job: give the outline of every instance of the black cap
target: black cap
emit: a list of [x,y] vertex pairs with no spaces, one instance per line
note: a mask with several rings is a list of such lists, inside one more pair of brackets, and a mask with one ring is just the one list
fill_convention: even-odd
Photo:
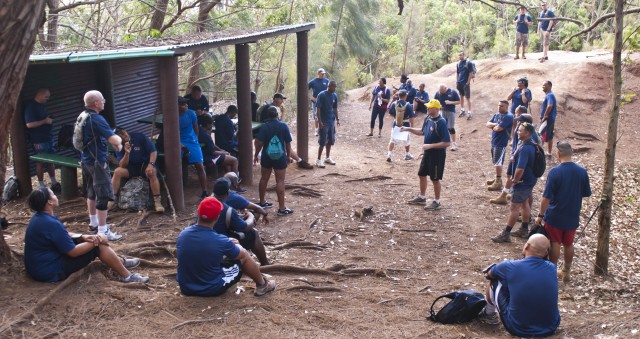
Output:
[[278,92],[279,93],[274,94],[273,99],[279,98],[282,99],[287,99],[283,94]]
[[221,178],[220,178],[215,181],[213,191],[214,195],[218,197],[221,196],[227,195],[229,192],[231,184],[228,178],[223,177]]
[[187,104],[189,101],[189,100],[181,96],[179,96],[178,99],[178,103],[179,105],[183,104]]
[[531,124],[533,120],[531,115],[529,114],[524,113],[515,118],[516,121],[526,122]]

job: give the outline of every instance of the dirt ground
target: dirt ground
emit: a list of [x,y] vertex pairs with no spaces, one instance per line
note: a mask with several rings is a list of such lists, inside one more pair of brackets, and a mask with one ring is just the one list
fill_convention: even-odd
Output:
[[[495,244],[488,238],[499,232],[506,222],[508,208],[487,203],[495,194],[486,190],[484,181],[492,175],[489,152],[490,132],[484,125],[500,99],[505,98],[519,77],[528,76],[533,96],[534,117],[539,112],[542,81],[550,79],[559,102],[557,139],[568,139],[581,151],[575,159],[589,170],[594,197],[584,200],[581,226],[596,207],[601,192],[610,78],[612,73],[610,53],[581,53],[551,52],[548,63],[538,64],[535,53],[527,60],[514,61],[510,58],[477,61],[478,77],[472,85],[474,119],[458,121],[459,151],[448,151],[443,183],[442,210],[431,212],[404,203],[417,193],[419,160],[401,161],[402,152],[396,149],[392,163],[385,162],[391,120],[386,118],[382,137],[367,137],[369,120],[367,93],[370,87],[348,91],[340,106],[341,124],[332,157],[338,164],[324,169],[302,170],[292,166],[287,171],[287,205],[296,212],[291,216],[277,217],[271,209],[271,223],[258,225],[272,263],[292,266],[274,266],[268,273],[279,283],[276,292],[259,298],[253,296],[253,283],[243,279],[240,290],[214,298],[182,297],[175,280],[175,240],[180,231],[192,221],[197,198],[197,180],[192,172],[186,204],[190,207],[175,220],[169,215],[145,215],[119,211],[110,213],[109,220],[126,239],[111,245],[120,253],[136,254],[150,261],[136,270],[152,278],[148,285],[123,285],[112,280],[105,269],[90,272],[55,295],[28,320],[8,326],[23,312],[30,309],[58,285],[34,282],[26,274],[19,255],[23,250],[23,234],[30,215],[24,201],[13,202],[3,209],[12,224],[4,233],[16,255],[13,263],[0,269],[0,337],[149,337],[364,338],[483,338],[511,336],[501,326],[493,327],[475,321],[464,325],[438,325],[427,320],[428,310],[436,296],[460,289],[484,290],[485,283],[480,270],[492,262],[520,258],[523,241],[515,239],[509,244]],[[610,275],[603,278],[592,274],[596,246],[597,222],[595,217],[577,243],[573,282],[560,285],[561,324],[554,338],[617,337],[638,337],[640,315],[639,186],[638,132],[628,115],[639,111],[637,100],[626,104],[620,122],[614,221],[610,246]],[[87,223],[83,200],[64,201],[57,213],[72,231],[84,231]],[[430,75],[410,75],[416,85],[424,81],[431,96],[441,82],[454,86],[455,65],[449,65]],[[625,91],[638,93],[640,66],[625,67]],[[374,214],[361,221],[353,216],[354,211],[371,205]],[[259,167],[254,168],[255,185],[248,187],[247,197],[256,201]],[[544,180],[537,182],[534,209],[537,213]],[[412,153],[417,156],[421,138],[412,137]],[[318,148],[312,135],[309,145],[312,160]],[[274,202],[273,177],[266,198]],[[432,188],[429,184],[427,197],[432,197]]]

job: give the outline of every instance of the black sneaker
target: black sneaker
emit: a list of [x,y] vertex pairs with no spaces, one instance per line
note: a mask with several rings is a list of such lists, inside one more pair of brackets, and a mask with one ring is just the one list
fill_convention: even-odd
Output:
[[88,229],[88,233],[93,235],[97,234],[98,230],[98,226],[89,226]]
[[269,202],[261,202],[257,203],[257,205],[265,209],[270,208],[273,206],[273,203]]

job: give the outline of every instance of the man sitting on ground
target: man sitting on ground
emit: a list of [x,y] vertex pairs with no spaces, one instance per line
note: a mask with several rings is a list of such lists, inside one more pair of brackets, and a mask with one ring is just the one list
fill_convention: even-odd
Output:
[[490,282],[486,292],[487,305],[481,314],[480,319],[490,324],[498,325],[501,320],[508,332],[515,336],[528,338],[552,335],[560,324],[560,316],[558,308],[558,280],[556,274],[556,266],[545,259],[549,255],[550,242],[544,235],[536,234],[529,238],[523,248],[524,259],[505,261],[494,266],[486,273],[486,277]]
[[206,197],[200,204],[198,208],[198,222],[184,229],[177,238],[176,245],[178,266],[176,278],[183,294],[191,296],[217,296],[222,294],[241,279],[243,273],[247,274],[256,284],[254,295],[261,296],[276,289],[276,283],[272,280],[268,280],[261,274],[258,266],[247,251],[240,246],[236,240],[214,232],[213,227],[223,209],[223,204],[214,197]]
[[[155,165],[157,157],[157,151],[153,143],[142,133],[134,132],[130,134],[123,128],[116,128],[115,133],[122,139],[123,149],[115,154],[119,161],[118,168],[115,169],[112,179],[113,189],[117,197],[122,179],[145,176],[149,179],[151,191],[153,195],[155,211],[160,213],[164,212],[164,208],[161,202],[160,186]],[[109,209],[115,207],[118,199],[109,202]]]
[[214,196],[223,203],[223,210],[214,226],[214,230],[218,233],[239,240],[240,245],[247,250],[252,251],[260,261],[261,265],[269,265],[269,263],[263,243],[259,236],[258,231],[254,228],[256,220],[252,213],[247,213],[243,216],[247,219],[241,218],[237,210],[236,210],[225,203],[230,193],[230,181],[225,177],[217,179],[214,185]]
[[200,145],[205,145],[202,147],[205,169],[208,175],[218,174],[217,170],[219,169],[225,172],[231,171],[238,174],[238,160],[228,152],[222,149],[215,144],[211,136],[214,123],[213,118],[207,114],[198,116],[199,131],[198,138]]
[[230,187],[229,195],[225,202],[227,204],[238,211],[247,210],[251,212],[256,216],[256,220],[259,220],[260,216],[264,216],[264,224],[269,223],[267,218],[268,214],[265,209],[258,205],[249,201],[240,194],[238,194],[247,190],[241,188],[238,183],[238,178],[236,174],[237,173],[229,172],[224,175],[230,182],[231,186]]
[[214,120],[215,130],[215,142],[217,146],[235,156],[238,154],[238,143],[235,139],[235,129],[234,124],[231,119],[234,119],[238,113],[238,108],[234,105],[229,105],[225,114],[217,115]]

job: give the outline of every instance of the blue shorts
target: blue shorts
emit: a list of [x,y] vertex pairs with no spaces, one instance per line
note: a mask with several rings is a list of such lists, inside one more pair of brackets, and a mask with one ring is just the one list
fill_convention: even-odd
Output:
[[525,203],[532,195],[532,193],[533,187],[527,188],[518,188],[518,186],[514,186],[512,192],[512,197],[511,199],[512,203]]
[[129,178],[140,177],[146,178],[146,174],[145,171],[148,164],[147,162],[143,162],[145,163],[134,165],[136,164],[128,164],[126,168],[129,174]]
[[36,143],[32,144],[34,151],[36,154],[47,153],[52,153],[50,154],[56,153],[56,151],[54,147],[53,142],[47,142],[43,143]]
[[312,109],[312,116],[314,121],[317,121],[317,106],[316,102],[311,101]]
[[323,126],[319,131],[319,137],[318,142],[320,146],[330,145],[334,145],[335,141],[335,127],[334,122],[326,123],[323,122]]
[[[270,158],[265,154],[263,153],[264,154],[261,158],[260,165],[261,163],[261,167],[266,168],[278,170],[286,169],[288,164],[287,163],[288,156],[286,155],[282,156],[280,159],[274,160]],[[263,150],[264,153],[267,150]]]

